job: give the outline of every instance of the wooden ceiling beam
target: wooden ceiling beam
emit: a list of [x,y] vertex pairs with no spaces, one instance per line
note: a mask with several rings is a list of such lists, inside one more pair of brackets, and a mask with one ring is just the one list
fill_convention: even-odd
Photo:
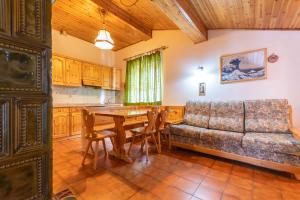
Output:
[[194,43],[198,43],[207,40],[207,29],[203,22],[199,16],[196,10],[189,0],[151,0],[177,25],[184,33],[185,33],[191,38]]
[[133,27],[141,32],[145,35],[146,39],[148,39],[152,38],[152,32],[151,28],[146,27],[144,24],[137,19],[132,16],[127,12],[119,7],[110,0],[92,0],[93,2],[102,8],[106,11],[111,13],[120,19]]

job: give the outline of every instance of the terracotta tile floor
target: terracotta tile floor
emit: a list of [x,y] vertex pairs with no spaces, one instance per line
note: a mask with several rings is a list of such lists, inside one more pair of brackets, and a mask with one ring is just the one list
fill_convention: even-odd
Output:
[[[158,199],[183,200],[239,200],[247,199],[260,200],[300,200],[300,182],[290,178],[288,174],[281,173],[239,163],[194,152],[178,149],[171,151],[163,150],[163,154],[156,154],[153,149],[150,155],[150,159],[147,164],[145,159],[145,155],[140,153],[138,145],[134,146],[132,156],[136,161],[131,164],[127,164],[115,159],[105,158],[102,148],[100,154],[103,156],[99,159],[97,171],[92,169],[92,159],[88,158],[84,167],[81,166],[82,155],[80,151],[80,138],[65,140],[55,141],[53,145],[54,149],[53,170],[53,188],[55,193],[68,188],[81,200],[121,200],[125,199],[136,200],[154,200]],[[108,142],[108,149],[112,149]]]

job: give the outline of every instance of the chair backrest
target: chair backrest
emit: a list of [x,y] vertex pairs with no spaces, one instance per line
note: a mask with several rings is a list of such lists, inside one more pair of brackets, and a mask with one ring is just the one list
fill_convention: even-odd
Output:
[[154,132],[156,128],[156,123],[158,115],[158,112],[154,111],[149,111],[147,112],[148,124],[145,129],[145,133],[147,133]]
[[159,125],[158,130],[164,129],[165,127],[166,122],[168,115],[168,110],[161,110],[160,113],[160,121]]
[[89,113],[89,111],[85,109],[83,109],[83,121],[85,128],[87,138],[89,136],[93,137],[94,135],[94,129],[95,117],[94,113]]

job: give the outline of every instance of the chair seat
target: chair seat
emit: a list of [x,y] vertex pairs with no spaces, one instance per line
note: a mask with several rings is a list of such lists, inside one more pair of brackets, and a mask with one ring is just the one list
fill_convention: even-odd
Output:
[[131,129],[130,131],[134,134],[140,134],[144,133],[145,127],[139,127],[137,128]]
[[[110,137],[112,137],[116,136],[116,133],[112,131],[108,130],[103,130],[101,131],[96,131],[95,134],[96,137],[93,137],[93,139],[102,139]],[[91,137],[92,136],[88,137],[91,138]]]

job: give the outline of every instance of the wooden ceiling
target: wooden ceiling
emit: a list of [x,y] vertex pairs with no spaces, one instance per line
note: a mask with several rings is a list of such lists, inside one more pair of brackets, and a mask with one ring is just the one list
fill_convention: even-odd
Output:
[[208,29],[300,29],[300,0],[191,0],[199,15]]
[[[96,37],[98,32],[102,27],[102,19],[99,11],[102,7],[95,3],[98,1],[86,0],[56,0],[53,6],[52,21],[52,27],[56,30],[65,30],[68,34],[86,41],[93,43]],[[153,30],[161,30],[178,29],[176,25],[166,16],[149,0],[141,0],[134,6],[130,8],[126,8],[120,4],[120,0],[113,0],[113,3],[127,12],[135,19],[137,19],[146,29]],[[141,41],[150,39],[151,37],[110,12],[107,12],[105,19],[106,28],[110,32],[115,44],[114,50],[118,50]],[[127,3],[133,2],[132,0],[122,0]],[[100,2],[107,2],[110,4],[109,0],[103,0]]]
[[[300,29],[300,0],[139,0],[133,7],[127,7],[121,4],[121,0],[57,0],[53,6],[52,26],[55,30],[65,30],[68,34],[92,43],[93,44],[98,32],[102,27],[101,17],[98,9],[105,8],[108,12],[106,18],[106,28],[110,33],[115,42],[115,46],[114,50],[118,50],[141,41],[151,39],[151,30],[168,30],[180,28],[185,33],[196,43],[207,40],[207,30],[216,29]],[[122,0],[125,3],[130,4],[136,0]]]

